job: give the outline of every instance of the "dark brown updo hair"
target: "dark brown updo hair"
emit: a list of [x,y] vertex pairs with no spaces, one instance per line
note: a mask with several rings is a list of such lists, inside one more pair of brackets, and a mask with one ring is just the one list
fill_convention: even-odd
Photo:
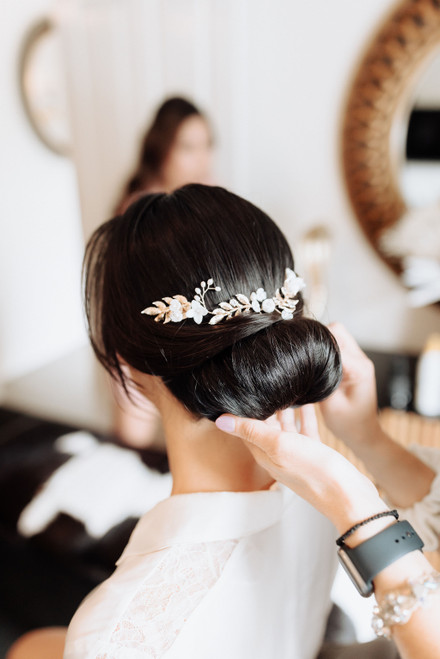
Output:
[[280,409],[320,401],[332,393],[341,378],[340,354],[335,339],[328,329],[318,321],[304,316],[301,294],[292,320],[282,320],[279,312],[243,314],[212,326],[207,315],[199,326],[191,319],[164,324],[140,313],[144,308],[166,296],[180,294],[191,300],[199,283],[212,278],[221,291],[209,291],[205,296],[209,310],[238,293],[247,295],[263,287],[270,297],[283,285],[286,267],[294,268],[292,255],[284,235],[266,214],[249,202],[222,188],[191,183],[169,194],[148,194],[131,205],[124,214],[105,223],[95,231],[87,245],[84,264],[84,292],[90,339],[97,357],[107,370],[125,385],[126,377],[120,367],[120,358],[139,371],[161,377],[170,391],[193,415],[214,420],[224,412],[264,420]]

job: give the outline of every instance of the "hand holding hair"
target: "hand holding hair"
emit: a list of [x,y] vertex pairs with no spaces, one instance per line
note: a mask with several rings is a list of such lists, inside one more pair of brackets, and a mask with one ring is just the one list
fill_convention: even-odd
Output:
[[[293,410],[289,409],[278,414],[278,425],[273,425],[273,418],[265,422],[228,415],[221,415],[216,421],[217,427],[244,440],[258,463],[266,469],[275,479],[289,487],[332,521],[342,535],[355,524],[358,528],[346,538],[347,546],[354,547],[367,541],[395,522],[392,517],[382,517],[358,527],[359,522],[387,510],[374,485],[340,454],[320,442],[317,430],[316,418],[312,404],[299,409],[300,433],[296,429]],[[432,567],[420,551],[411,551],[394,562],[378,573],[373,580],[379,616],[389,628],[398,647],[402,659],[439,659],[440,631],[438,620],[440,615],[439,576],[432,573]],[[389,602],[412,589],[416,602],[409,618],[402,616],[400,624],[395,624],[394,612],[390,618]],[[417,599],[420,590],[425,582],[434,588],[430,596]]]
[[377,413],[377,398],[374,364],[361,349],[355,340],[341,323],[333,323],[328,326],[340,347],[343,374],[341,382],[334,394],[321,402],[320,408],[327,426],[339,438],[354,450],[363,445],[374,442],[380,432],[380,428]]
[[397,507],[408,508],[428,494],[435,474],[430,468],[413,454],[388,436],[381,428],[377,408],[376,382],[373,364],[344,326],[339,323],[333,323],[329,327],[340,348],[343,373],[341,383],[334,393],[319,404],[325,423],[332,432],[357,454],[373,477],[375,481],[386,493],[388,497]]
[[[313,405],[306,405],[298,410],[300,429],[296,429],[294,410],[290,408],[278,414],[279,427],[272,425],[271,421],[261,421],[241,418],[231,415],[223,415],[216,420],[217,427],[245,440],[256,461],[270,473],[273,478],[284,484],[306,500],[334,523],[340,533],[344,532],[355,523],[387,508],[386,504],[382,501],[373,483],[363,475],[344,457],[320,441],[316,417]],[[379,529],[389,524],[389,520],[377,520],[374,525]],[[361,528],[356,535],[358,541],[363,535]]]

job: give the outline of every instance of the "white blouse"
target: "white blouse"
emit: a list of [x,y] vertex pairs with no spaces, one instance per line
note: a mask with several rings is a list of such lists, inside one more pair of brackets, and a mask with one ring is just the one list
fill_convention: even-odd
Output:
[[271,490],[241,493],[229,492],[174,495],[162,501],[140,519],[111,577],[93,591],[83,602],[73,618],[69,627],[64,659],[269,659],[313,659],[320,648],[330,607],[330,593],[336,566],[335,529],[328,521],[304,501],[283,486],[275,485]]

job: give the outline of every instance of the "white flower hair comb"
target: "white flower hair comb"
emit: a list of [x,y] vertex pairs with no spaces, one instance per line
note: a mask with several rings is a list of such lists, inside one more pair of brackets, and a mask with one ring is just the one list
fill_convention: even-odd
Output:
[[252,292],[249,297],[239,293],[234,295],[229,301],[220,302],[218,306],[211,311],[206,306],[205,297],[206,293],[211,290],[220,291],[220,287],[214,285],[213,279],[201,282],[200,287],[196,287],[193,299],[189,301],[183,295],[175,295],[171,297],[164,297],[160,300],[153,302],[151,306],[144,309],[141,313],[154,317],[155,322],[179,322],[186,319],[193,319],[195,323],[200,324],[205,316],[210,315],[209,325],[215,325],[224,320],[228,320],[240,314],[255,313],[269,313],[278,312],[285,321],[293,318],[293,313],[298,303],[297,295],[305,286],[303,279],[297,276],[293,270],[285,268],[285,280],[283,286],[277,290],[273,297],[268,297],[266,291],[260,287],[256,292]]

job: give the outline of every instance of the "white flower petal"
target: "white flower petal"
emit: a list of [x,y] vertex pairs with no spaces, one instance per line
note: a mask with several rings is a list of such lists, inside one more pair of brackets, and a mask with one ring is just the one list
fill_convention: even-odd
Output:
[[178,300],[174,299],[170,302],[169,307],[170,311],[175,311],[177,312],[181,310],[182,309],[182,305],[181,304]]
[[263,288],[259,288],[256,292],[256,296],[258,301],[261,302],[267,298],[267,294],[265,290]]
[[261,308],[259,302],[255,298],[252,302],[252,308],[254,312],[259,313],[261,312]]
[[191,308],[194,313],[194,318],[196,316],[195,315],[199,315],[203,316],[207,314],[208,312],[205,306],[202,305],[199,301],[195,300],[194,299],[191,303]]
[[267,298],[269,299],[265,299],[262,303],[262,308],[264,312],[269,313],[273,312],[275,309],[275,303],[273,299],[271,298]]
[[293,318],[293,313],[285,309],[284,309],[281,314],[281,317],[285,320],[289,320]]
[[170,320],[173,322],[179,322],[183,320],[183,315],[181,311],[171,311],[170,316]]
[[289,268],[286,268],[285,272],[286,278],[284,282],[284,287],[287,291],[289,295],[294,296],[300,291],[305,288],[305,283],[302,278],[297,276],[295,272]]

